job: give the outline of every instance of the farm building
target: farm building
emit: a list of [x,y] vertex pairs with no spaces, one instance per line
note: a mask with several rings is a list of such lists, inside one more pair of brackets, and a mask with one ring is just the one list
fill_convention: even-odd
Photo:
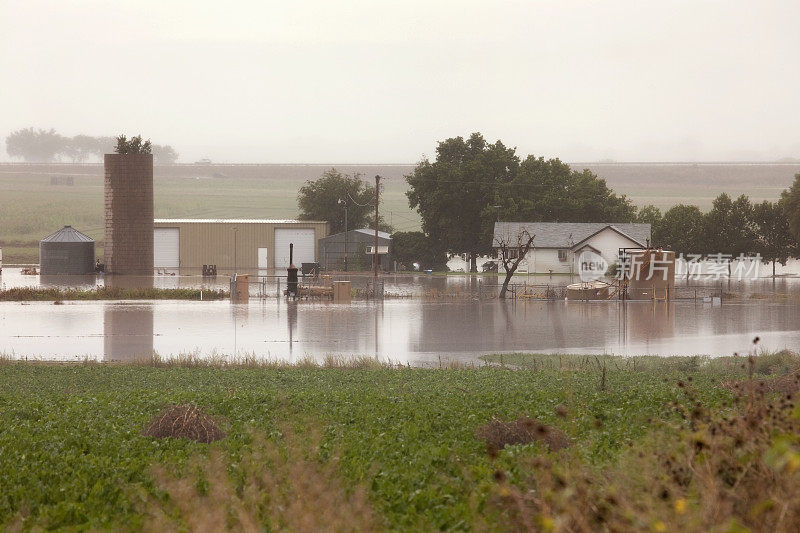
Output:
[[590,251],[601,256],[610,265],[617,263],[620,248],[645,248],[649,246],[651,235],[651,225],[643,223],[537,223],[497,222],[494,227],[493,248],[498,252],[503,244],[507,246],[512,257],[519,252],[518,244],[520,236],[526,231],[534,237],[533,244],[526,257],[520,264],[518,272],[534,274],[577,274],[581,268],[578,262],[583,251]]
[[86,275],[95,273],[95,243],[93,239],[68,225],[44,238],[40,242],[40,274],[45,275]]
[[[372,268],[373,256],[373,250],[375,243],[375,229],[362,228],[336,234],[319,239],[318,247],[320,255],[320,262],[323,268],[334,270],[345,270],[345,254],[347,258],[347,271],[368,270]],[[390,233],[378,231],[378,243],[379,267],[383,270],[390,270],[390,248],[392,240]]]
[[320,256],[317,247],[318,240],[327,235],[329,223],[318,221],[277,220],[259,219],[155,219],[154,224],[154,266],[157,271],[179,272],[183,274],[200,274],[204,265],[215,265],[218,272],[265,275],[274,273],[275,269],[284,269],[289,266],[289,244],[294,244],[294,264],[299,267],[302,263],[318,261]]

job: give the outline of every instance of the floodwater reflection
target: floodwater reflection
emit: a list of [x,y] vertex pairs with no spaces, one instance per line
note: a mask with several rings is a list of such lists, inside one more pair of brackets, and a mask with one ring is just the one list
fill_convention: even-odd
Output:
[[411,364],[437,363],[439,358],[475,362],[485,353],[521,351],[540,352],[682,355],[699,354],[722,355],[749,350],[753,336],[760,336],[763,350],[800,349],[800,303],[796,298],[784,302],[762,301],[714,305],[691,301],[677,301],[672,303],[632,302],[501,301],[400,299],[381,302],[356,301],[349,305],[307,301],[259,300],[233,305],[226,301],[204,302],[166,301],[129,303],[118,302],[0,303],[0,352],[15,358],[132,360],[155,352],[165,357],[189,353],[205,356],[254,357],[295,361],[308,356],[321,361],[326,355],[365,356]]

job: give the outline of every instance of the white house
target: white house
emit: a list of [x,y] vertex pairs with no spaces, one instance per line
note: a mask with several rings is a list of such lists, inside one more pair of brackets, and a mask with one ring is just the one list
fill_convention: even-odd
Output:
[[602,256],[609,265],[617,262],[620,248],[644,248],[649,245],[651,236],[651,225],[644,223],[548,223],[496,222],[494,228],[493,247],[497,250],[504,244],[509,247],[509,254],[513,257],[515,253],[519,253],[519,237],[525,230],[534,237],[532,246],[526,257],[519,265],[518,272],[536,274],[577,274],[579,270],[578,259],[583,251],[590,250]]

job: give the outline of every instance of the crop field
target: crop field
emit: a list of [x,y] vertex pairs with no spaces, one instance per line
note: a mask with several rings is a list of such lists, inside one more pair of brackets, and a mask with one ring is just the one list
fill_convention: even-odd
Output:
[[[38,263],[38,241],[67,223],[97,240],[97,255],[102,255],[103,211],[103,165],[35,164],[1,164],[0,169],[0,242],[6,263]],[[177,165],[155,167],[155,216],[159,218],[295,218],[298,213],[296,198],[298,190],[306,180],[317,178],[332,165]],[[794,174],[800,171],[800,164],[620,164],[574,163],[574,168],[588,168],[605,179],[617,193],[627,194],[638,207],[651,203],[665,210],[678,203],[690,203],[707,210],[716,196],[724,191],[734,196],[746,194],[756,201],[777,199],[782,190],[790,186]],[[409,208],[406,196],[407,186],[403,176],[413,170],[413,165],[334,165],[344,173],[360,173],[369,181],[378,173],[384,178],[381,211],[397,231],[417,230],[420,226],[419,216]],[[51,185],[51,178],[73,178],[73,185],[59,184]]]
[[[703,450],[694,413],[705,412],[734,417],[740,408],[733,388],[721,386],[748,378],[747,358],[634,358],[516,355],[488,356],[495,366],[428,369],[388,367],[366,359],[347,362],[331,359],[321,366],[303,362],[291,366],[243,361],[237,364],[191,360],[123,365],[87,363],[70,365],[0,362],[0,528],[149,529],[220,528],[307,530],[423,530],[594,529],[605,521],[618,530],[631,505],[639,505],[633,530],[689,530],[734,523],[774,525],[781,504],[785,506],[780,530],[798,524],[797,469],[771,475],[786,499],[765,508],[756,520],[741,509],[706,517],[702,475],[672,481],[659,470],[633,468],[631,461],[690,450],[689,467]],[[142,432],[166,406],[195,405],[219,425],[222,438],[209,444],[182,438],[155,438]],[[752,372],[761,380],[775,380],[800,364],[798,355],[779,353],[756,357]],[[641,495],[617,493],[625,475],[646,486]],[[542,493],[532,492],[530,477],[536,472]],[[593,520],[588,529],[573,521],[581,516]],[[778,452],[795,453],[791,441]]]

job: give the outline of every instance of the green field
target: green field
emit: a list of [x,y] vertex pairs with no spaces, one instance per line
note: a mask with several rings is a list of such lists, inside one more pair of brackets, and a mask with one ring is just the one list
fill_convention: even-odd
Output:
[[[102,255],[103,211],[103,170],[101,165],[37,164],[0,164],[0,242],[6,263],[38,264],[38,241],[67,223],[97,240],[97,255]],[[317,178],[332,165],[176,165],[155,167],[155,216],[159,218],[294,218],[298,214],[296,193],[306,180]],[[734,196],[746,194],[756,201],[777,199],[783,189],[789,187],[796,172],[800,172],[799,164],[613,164],[575,163],[574,168],[588,168],[606,180],[617,193],[628,195],[637,206],[652,204],[664,209],[679,203],[690,203],[707,210],[716,196],[724,191]],[[381,211],[397,231],[417,230],[420,226],[419,216],[410,210],[405,193],[408,188],[403,176],[413,170],[413,165],[335,165],[341,172],[362,174],[369,181],[377,174],[384,177]],[[73,185],[50,185],[53,178],[73,177]]]
[[[38,242],[44,237],[68,224],[95,239],[97,256],[102,258],[103,218],[103,179],[101,166],[77,165],[0,165],[0,243],[5,264],[38,264]],[[287,173],[283,166],[275,165],[258,172],[252,172],[253,166],[210,167],[202,166],[156,167],[154,185],[154,208],[156,218],[295,218],[298,214],[296,198],[299,189],[307,179],[317,179],[328,166],[291,166]],[[409,209],[405,195],[405,183],[395,167],[366,167],[358,170],[382,172],[390,177],[384,181],[382,207],[385,218],[400,230],[419,229],[419,217]],[[50,176],[73,176],[73,185],[50,185]],[[350,167],[343,166],[342,171],[352,171]],[[228,177],[213,177],[214,172]]]
[[[290,367],[275,365],[204,365],[194,360],[178,364],[107,365],[91,363],[71,365],[0,362],[0,527],[106,529],[247,528],[356,530],[360,529],[437,530],[579,529],[571,522],[583,516],[618,528],[626,519],[630,529],[687,530],[728,523],[731,516],[749,524],[775,525],[772,511],[755,518],[740,509],[718,518],[705,518],[701,475],[678,484],[630,466],[632,461],[665,453],[683,454],[687,444],[699,440],[695,411],[736,417],[736,394],[720,384],[747,377],[746,358],[636,358],[506,355],[488,358],[504,366],[436,369],[392,368],[365,360],[344,364],[331,360],[323,368],[306,362]],[[165,405],[195,403],[214,417],[228,436],[211,444],[142,436],[142,430]],[[563,433],[571,446],[551,452],[540,440],[494,451],[476,436],[491,420],[508,421],[529,416]],[[786,353],[757,357],[755,369],[757,379],[773,379],[800,363],[796,355]],[[796,499],[784,502],[783,530],[798,523],[797,472],[793,470],[771,478]],[[651,486],[641,496],[633,493],[610,500],[625,475]],[[531,474],[548,473],[536,479],[547,508],[537,499],[527,500]],[[627,518],[629,499],[640,505],[632,518]],[[688,461],[698,461],[697,443]],[[747,460],[763,463],[759,453]],[[764,489],[762,500],[775,491]]]

